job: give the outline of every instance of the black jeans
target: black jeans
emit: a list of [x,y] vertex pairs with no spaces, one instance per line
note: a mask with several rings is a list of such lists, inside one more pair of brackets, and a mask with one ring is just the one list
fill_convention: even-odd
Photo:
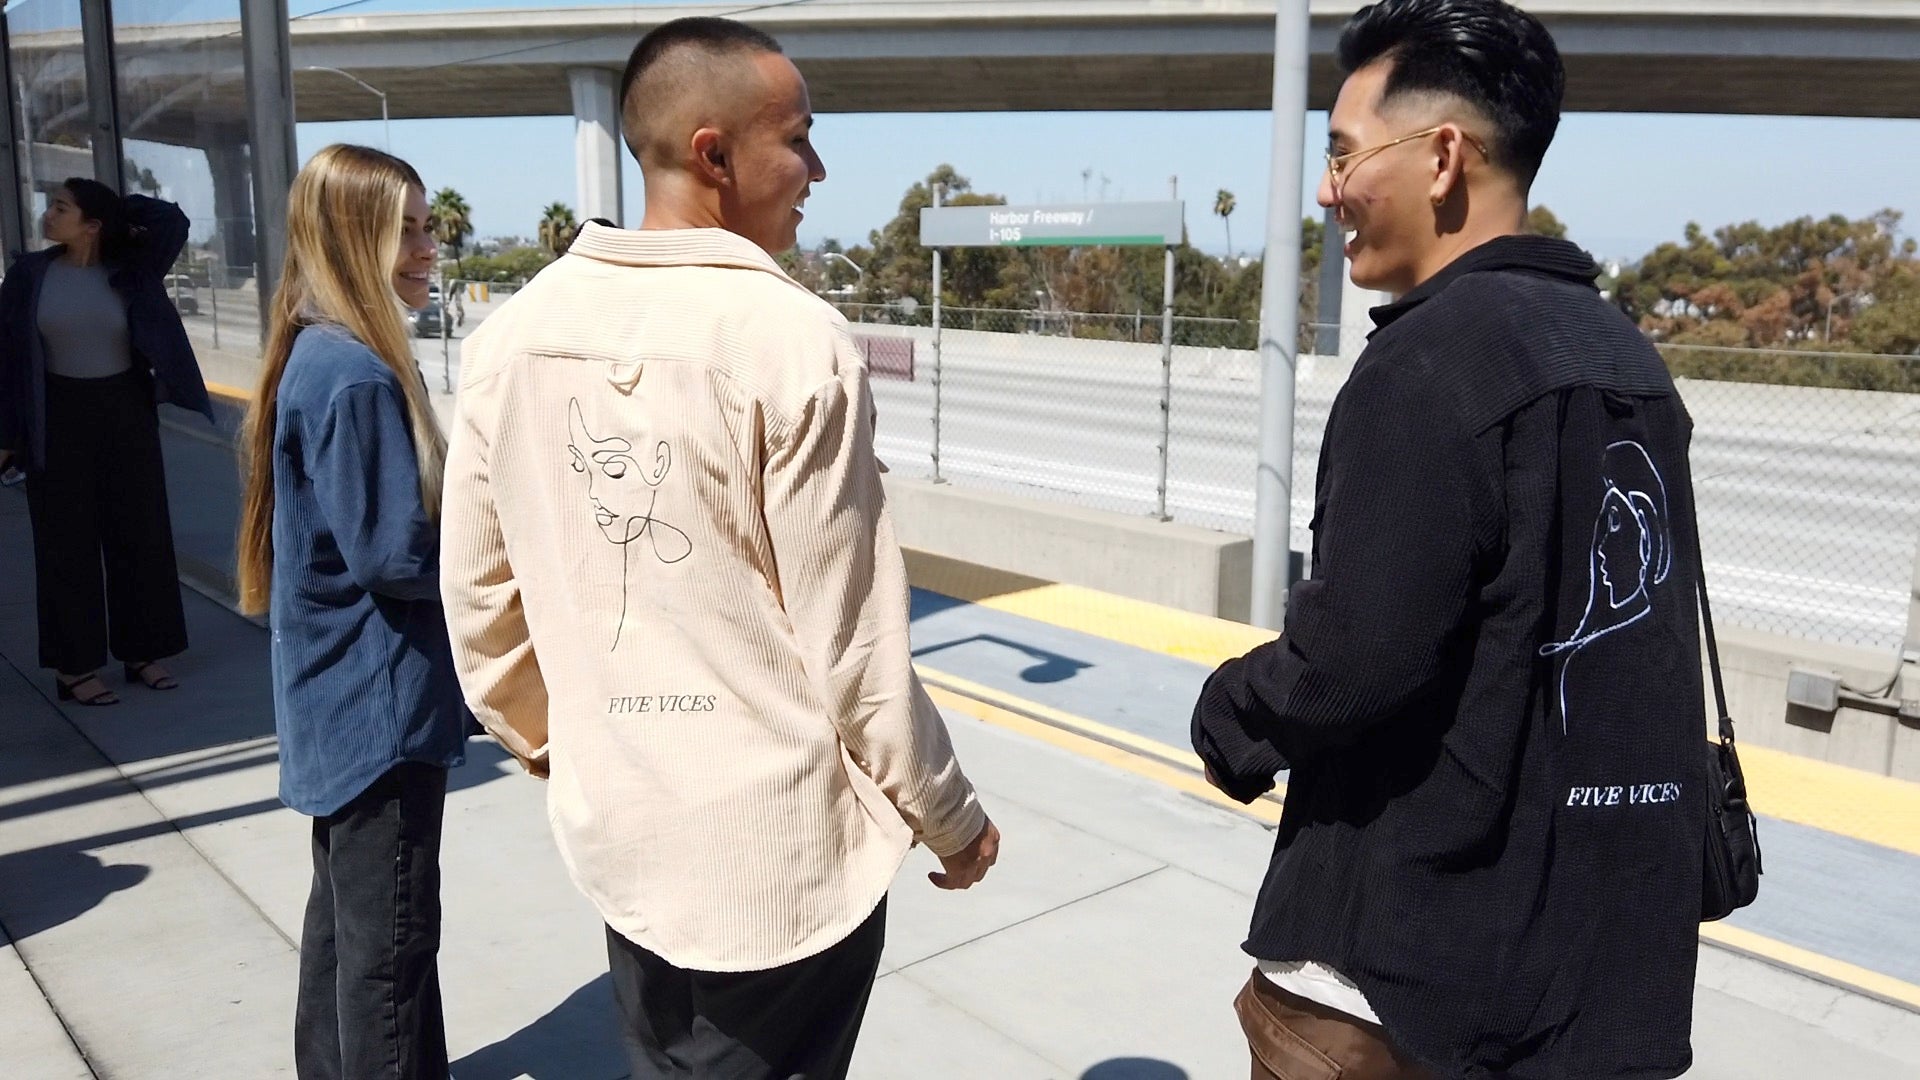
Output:
[[172,656],[187,649],[187,635],[174,549],[151,379],[142,373],[130,372],[108,378],[76,379],[48,375],[46,390],[47,451],[45,469],[29,474],[26,484],[35,551],[40,664],[71,676],[103,667],[109,651],[123,662],[146,662]]
[[448,1063],[437,964],[441,922],[439,856],[448,770],[416,762],[397,765],[336,814],[313,820],[314,879],[302,934],[295,1039],[296,1072],[299,1080],[446,1080]]
[[735,973],[699,972],[678,968],[611,929],[607,929],[612,987],[633,1080],[840,1080],[846,1076],[885,942],[885,899],[848,938],[815,956],[766,971]]

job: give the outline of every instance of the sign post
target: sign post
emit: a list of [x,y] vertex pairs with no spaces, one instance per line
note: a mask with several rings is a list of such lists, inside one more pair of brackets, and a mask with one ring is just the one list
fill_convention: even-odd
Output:
[[933,249],[934,304],[934,372],[933,473],[936,482],[943,482],[940,470],[941,355],[940,300],[942,247],[1157,246],[1165,248],[1162,324],[1162,367],[1155,517],[1170,521],[1168,509],[1175,246],[1184,243],[1184,204],[1178,201],[1014,206],[998,205],[943,207],[936,188],[933,207],[921,209],[920,243]]
[[[942,318],[943,263],[941,247],[935,246],[932,251],[933,395],[931,456],[932,482],[936,484],[945,483],[940,462],[943,369],[942,358]],[[933,209],[937,212],[941,205],[943,192],[940,185],[935,185],[932,193]],[[926,213],[922,211],[923,244]]]

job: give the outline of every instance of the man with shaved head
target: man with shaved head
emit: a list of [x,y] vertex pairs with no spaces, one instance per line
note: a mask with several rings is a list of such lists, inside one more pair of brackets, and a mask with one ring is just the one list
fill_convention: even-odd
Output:
[[866,371],[841,315],[781,272],[773,256],[792,247],[810,186],[823,180],[805,79],[768,35],[722,18],[690,18],[659,27],[635,48],[622,84],[625,139],[645,175],[646,211],[637,232],[590,222],[568,251],[468,339],[445,483],[442,587],[464,692],[477,717],[531,773],[548,778],[549,819],[572,878],[605,920],[613,987],[633,1076],[745,1080],[844,1077],[882,952],[887,892],[910,845],[923,842],[942,862],[933,885],[964,890],[995,863],[999,837],[957,762],[942,719],[912,672],[906,579],[873,452],[873,410]]

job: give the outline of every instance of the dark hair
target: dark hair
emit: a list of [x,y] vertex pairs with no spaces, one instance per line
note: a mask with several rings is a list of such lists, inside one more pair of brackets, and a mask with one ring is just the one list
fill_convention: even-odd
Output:
[[132,246],[133,241],[123,199],[111,187],[90,178],[70,177],[61,184],[74,201],[84,220],[100,222],[99,254],[103,261],[123,258]]
[[[638,159],[643,159],[645,109],[637,109],[633,99],[636,86],[659,66],[669,54],[685,47],[692,47],[710,56],[746,53],[783,53],[782,45],[770,35],[746,24],[719,17],[700,16],[677,19],[657,27],[642,38],[630,55],[621,82],[621,108],[624,136],[630,151]],[[689,91],[694,87],[676,88]]]
[[1495,126],[1492,157],[1530,186],[1557,131],[1565,86],[1564,66],[1552,36],[1537,18],[1501,0],[1380,0],[1357,11],[1342,30],[1337,59],[1347,74],[1381,60],[1391,60],[1392,68],[1383,91],[1382,104],[1402,95],[1429,93],[1453,95],[1480,111]]

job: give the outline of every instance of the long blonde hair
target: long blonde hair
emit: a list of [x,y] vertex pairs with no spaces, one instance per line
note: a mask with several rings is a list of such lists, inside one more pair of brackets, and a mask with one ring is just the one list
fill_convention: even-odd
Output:
[[243,438],[248,452],[237,552],[239,600],[243,611],[258,614],[268,607],[273,563],[272,526],[274,511],[273,462],[278,391],[297,335],[304,327],[320,324],[338,325],[367,346],[395,373],[404,391],[418,465],[421,498],[430,519],[438,520],[447,443],[432,411],[425,384],[412,355],[410,335],[391,281],[402,241],[405,204],[410,190],[426,190],[417,172],[404,160],[367,147],[339,144],[322,149],[302,169],[290,187],[285,267],[273,301],[260,383],[250,406]]

